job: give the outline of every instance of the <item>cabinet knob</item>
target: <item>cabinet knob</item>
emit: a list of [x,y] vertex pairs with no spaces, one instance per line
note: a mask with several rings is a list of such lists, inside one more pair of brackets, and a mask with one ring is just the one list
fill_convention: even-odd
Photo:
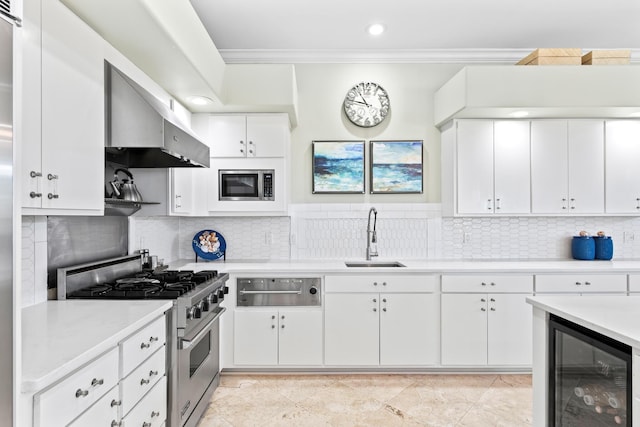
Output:
[[495,286],[495,283],[493,282],[490,283],[491,286]]
[[31,191],[33,192],[29,192],[31,193],[29,194],[31,198],[38,198],[42,196],[42,193],[38,193]]
[[385,312],[388,310],[385,308],[383,308],[382,311]]
[[481,308],[481,312],[482,310],[483,312],[487,310],[485,308]]
[[148,343],[143,343],[145,342],[141,343],[140,348],[143,349],[149,348],[152,345]]
[[58,199],[60,195],[52,193],[48,193],[47,197],[49,198],[47,199]]
[[111,425],[111,427],[115,427],[122,426],[122,421],[119,422],[115,420],[112,420]]
[[373,311],[376,312],[377,312],[377,308],[373,308]]
[[275,329],[275,325],[271,325],[272,329]]
[[377,282],[373,282],[373,285],[376,286],[379,284]]
[[481,286],[486,286],[486,284],[487,283],[483,282],[482,281]]
[[30,177],[34,178],[39,177],[43,176],[41,172],[31,171],[30,171]]
[[281,324],[281,328],[284,329],[285,327],[284,323],[282,326]]
[[89,393],[89,391],[87,390],[78,389],[75,394],[76,398],[82,397],[86,397]]
[[382,285],[385,286],[387,285],[387,282],[383,282]]
[[481,302],[486,302],[486,299],[485,298],[481,298]]
[[152,423],[147,422],[143,422],[142,427],[152,427]]
[[149,339],[150,344],[151,343],[156,342],[159,340],[159,337],[155,336],[157,337],[151,336]]
[[587,281],[586,280],[584,284],[586,285],[584,286],[587,286],[591,285],[591,283]]
[[581,284],[581,282],[575,282],[576,287],[577,286],[580,286]]
[[492,311],[496,311],[494,307],[491,307],[490,310]]
[[160,412],[158,411],[152,411],[151,416],[152,418],[158,416],[160,416]]
[[374,298],[373,301],[374,303],[377,302],[377,299]]
[[116,406],[120,406],[122,403],[122,401],[120,400],[114,400],[116,399],[112,400],[111,404],[109,405],[112,407]]
[[386,304],[387,301],[385,297],[383,300],[383,302],[385,302]]
[[275,315],[272,315],[271,319],[272,318],[273,321],[276,317]]
[[91,383],[91,386],[96,386],[104,384],[104,379],[99,379],[94,378]]
[[283,315],[282,314],[281,319],[285,319],[285,315]]
[[157,370],[153,371],[155,370],[151,370],[149,373],[149,377],[155,376],[158,375],[158,371]]
[[58,179],[58,175],[52,174],[48,174],[47,177],[48,180],[54,180]]
[[140,386],[145,385],[150,383],[150,380],[146,379],[145,380],[144,378],[140,380]]

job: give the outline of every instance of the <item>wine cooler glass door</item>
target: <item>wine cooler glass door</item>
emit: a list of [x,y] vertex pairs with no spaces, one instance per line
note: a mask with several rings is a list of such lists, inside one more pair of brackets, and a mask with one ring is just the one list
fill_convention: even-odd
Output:
[[549,322],[550,328],[549,336],[551,353],[549,357],[550,367],[549,425],[561,427],[578,426],[584,427],[617,426],[631,426],[631,348],[600,334],[560,318],[552,317]]

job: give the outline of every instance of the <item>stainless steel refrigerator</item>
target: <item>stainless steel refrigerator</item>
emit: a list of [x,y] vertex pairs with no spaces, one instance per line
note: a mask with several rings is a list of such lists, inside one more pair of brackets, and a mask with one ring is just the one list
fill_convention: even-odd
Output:
[[14,373],[14,332],[15,328],[14,319],[14,288],[13,284],[14,244],[14,181],[13,158],[13,40],[14,26],[20,22],[11,15],[10,0],[0,0],[0,342],[2,347],[0,351],[0,417],[5,420],[15,420],[14,408],[15,408],[13,391],[15,382]]

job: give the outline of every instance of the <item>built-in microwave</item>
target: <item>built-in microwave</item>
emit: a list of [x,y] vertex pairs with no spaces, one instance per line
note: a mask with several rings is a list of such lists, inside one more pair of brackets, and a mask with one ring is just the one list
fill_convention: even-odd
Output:
[[219,169],[218,174],[219,191],[218,193],[220,201],[274,201],[275,173],[274,169],[264,169],[260,170],[254,169],[235,169],[231,170],[227,169]]

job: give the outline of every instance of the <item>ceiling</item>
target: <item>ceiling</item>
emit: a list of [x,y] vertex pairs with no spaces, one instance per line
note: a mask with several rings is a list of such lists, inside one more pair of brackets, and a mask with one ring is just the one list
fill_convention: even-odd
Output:
[[[274,62],[297,58],[331,58],[400,57],[407,61],[421,58],[444,58],[458,55],[464,60],[482,57],[494,60],[520,58],[524,52],[540,47],[573,47],[589,49],[632,49],[632,58],[640,54],[640,0],[615,0],[608,2],[593,0],[547,0],[527,1],[505,0],[326,0],[315,2],[296,0],[190,0],[216,46],[226,62]],[[372,37],[364,29],[371,23],[383,23],[388,29],[382,36]]]

